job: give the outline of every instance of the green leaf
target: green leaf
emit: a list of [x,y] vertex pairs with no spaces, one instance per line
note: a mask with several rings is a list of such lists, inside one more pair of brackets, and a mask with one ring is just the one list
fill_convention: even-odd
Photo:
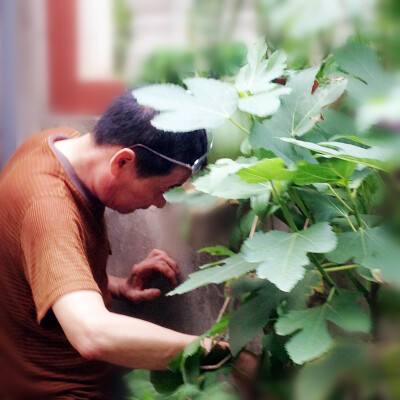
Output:
[[134,370],[125,376],[124,378],[131,393],[135,400],[158,400],[163,398],[155,389],[150,381],[150,371],[136,369],[138,370]]
[[356,165],[350,162],[341,160],[331,160],[318,164],[313,164],[303,161],[298,162],[296,170],[289,170],[285,169],[283,160],[279,158],[265,159],[255,165],[239,170],[237,173],[242,179],[249,183],[259,183],[266,182],[270,180],[290,180],[299,185],[304,185],[318,183],[345,184],[354,170]]
[[240,98],[239,101],[239,108],[243,111],[255,115],[259,117],[265,117],[274,113],[278,110],[281,104],[279,97],[290,93],[290,89],[286,87],[279,85],[272,84],[268,85],[273,87],[268,89],[267,91]]
[[327,309],[326,314],[326,319],[334,323],[345,331],[352,332],[357,332],[368,333],[371,328],[371,322],[369,316],[362,311],[356,302],[357,299],[361,296],[359,292],[352,292],[345,290],[340,290],[338,295],[334,296],[331,302],[326,304]]
[[307,254],[308,252],[319,253],[324,253],[332,251],[336,246],[336,237],[331,228],[327,223],[319,223],[307,229],[296,233],[288,233],[280,231],[271,231],[265,234],[258,232],[253,238],[247,239],[242,248],[243,257],[248,261],[254,263],[259,263],[257,269],[257,275],[261,278],[266,278],[276,285],[279,289],[286,292],[290,292],[298,281],[302,279],[305,273],[304,266],[310,263]]
[[235,112],[238,102],[238,96],[234,89],[228,84],[214,79],[198,78],[191,78],[183,80],[188,89],[187,91],[179,86],[170,84],[158,85],[152,85],[136,89],[132,93],[140,105],[151,107],[161,112],[152,119],[152,125],[161,130],[179,132],[188,132],[199,129],[208,128],[215,128],[221,125]]
[[380,270],[383,279],[398,286],[400,285],[400,272],[397,261],[400,259],[400,249],[398,244],[389,233],[382,226],[368,229],[361,229],[356,232],[346,232],[338,234],[338,246],[334,251],[326,255],[328,259],[337,263],[344,264],[350,260],[367,268],[373,272]]
[[270,128],[265,120],[263,123],[255,122],[252,127],[250,132],[249,141],[251,145],[254,149],[262,148],[271,152],[276,156],[284,160],[286,165],[291,166],[297,162],[305,160],[311,163],[316,162],[308,150],[301,148],[279,140],[283,132],[278,132]]
[[224,246],[220,245],[216,245],[218,246],[209,247],[205,247],[196,251],[199,253],[201,253],[205,252],[211,255],[216,256],[232,256],[236,254]]
[[290,357],[295,363],[300,364],[318,357],[330,349],[333,341],[328,332],[325,319],[326,307],[322,306],[303,310],[294,310],[279,319],[275,326],[275,331],[280,335],[289,335],[299,330],[301,331],[297,333],[286,343],[286,348]]
[[322,142],[330,140],[334,138],[336,139],[341,137],[352,136],[355,134],[356,130],[354,119],[336,110],[332,109],[323,109],[322,114],[323,120],[318,123],[311,131],[302,136],[302,140],[311,142],[316,143]]
[[271,85],[271,81],[283,75],[284,70],[286,66],[286,54],[282,51],[275,51],[268,60],[264,59],[267,50],[267,46],[263,38],[260,38],[254,45],[249,46],[247,58],[248,64],[241,68],[235,82],[236,87],[239,92],[243,92],[258,93],[263,92],[268,85]]
[[294,183],[298,185],[304,185],[316,183],[328,183],[345,185],[350,176],[353,172],[356,166],[356,164],[347,161],[339,160],[328,160],[327,162],[316,164],[312,164],[305,162],[300,162],[294,176]]
[[228,159],[221,159],[216,162],[216,164],[209,166],[210,172],[207,174],[196,179],[193,183],[197,190],[216,196],[229,199],[245,199],[257,195],[269,193],[270,189],[270,185],[265,183],[259,184],[250,184],[240,180],[240,177],[235,173],[249,164],[254,163],[255,159],[253,158],[240,158],[235,161]]
[[313,128],[320,118],[322,108],[336,100],[343,93],[346,83],[345,81],[339,82],[334,82],[325,86],[321,86],[311,95],[311,91],[318,68],[314,67],[302,71],[292,76],[286,86],[292,90],[291,94],[283,97],[281,101],[282,105],[276,113],[269,120],[265,120],[261,125],[256,123],[250,134],[250,143],[255,148],[262,147],[268,150],[273,151],[276,156],[282,158],[288,166],[294,162],[304,160],[311,162],[310,157],[307,152],[295,150],[290,144],[286,144],[279,143],[279,138],[288,138],[296,136],[301,136]]
[[376,147],[364,148],[350,144],[338,142],[324,142],[317,144],[289,138],[280,138],[285,142],[294,144],[301,147],[308,149],[320,154],[345,160],[355,163],[359,163],[379,170],[387,171],[389,167],[386,162],[390,161],[394,154],[392,150]]
[[273,80],[283,75],[284,70],[286,66],[286,54],[282,51],[275,51],[268,60],[263,60],[267,49],[264,39],[260,38],[255,45],[249,47],[248,54],[248,64],[241,68],[236,79],[236,87],[242,96],[239,100],[239,108],[243,111],[260,117],[264,117],[272,114],[277,111],[280,105],[279,96],[290,93],[291,89],[271,82]]
[[150,376],[150,380],[153,385],[155,390],[159,393],[164,394],[169,394],[173,392],[180,386],[184,383],[180,372],[173,372],[169,370],[165,371],[151,371]]
[[296,189],[301,197],[306,206],[311,212],[314,216],[317,221],[331,221],[334,217],[344,216],[348,214],[348,212],[344,205],[337,199],[331,196],[324,195],[316,191],[306,190],[300,189]]
[[286,343],[286,348],[291,358],[295,363],[300,364],[318,357],[328,351],[333,342],[327,328],[326,321],[331,321],[343,329],[352,332],[369,332],[370,326],[370,320],[368,316],[363,313],[355,301],[361,294],[355,293],[344,290],[340,290],[330,303],[326,303],[321,306],[303,310],[293,310],[279,319],[275,326],[275,331],[280,335],[289,335],[294,333],[293,337]]
[[267,323],[270,315],[275,309],[284,294],[271,284],[269,284],[267,288],[258,292],[256,296],[240,307],[238,311],[233,314],[229,324],[229,341],[232,354],[236,356],[245,345],[253,339],[256,335],[260,333],[263,328]]
[[233,297],[239,297],[248,293],[257,291],[267,286],[269,281],[263,279],[247,277],[243,277],[237,279],[230,283],[230,295]]
[[347,72],[355,76],[360,78],[365,82],[371,86],[376,86],[376,89],[380,89],[380,85],[379,81],[381,80],[382,70],[376,52],[371,48],[364,44],[352,42],[350,42],[342,47],[334,51],[334,58],[341,68]]
[[360,130],[365,130],[372,125],[382,121],[396,123],[400,121],[400,82],[397,77],[384,71],[380,65],[376,52],[372,48],[360,43],[349,42],[344,46],[334,51],[334,57],[336,61],[343,70],[353,75],[349,79],[348,91],[349,95],[353,97],[358,104],[356,119],[356,124]]
[[241,178],[243,180],[249,183],[261,183],[266,182],[270,180],[289,180],[293,178],[295,174],[291,171],[285,169],[283,160],[279,158],[274,158],[270,159],[265,159],[249,167],[240,169],[237,173]]
[[255,264],[248,262],[240,255],[236,255],[221,261],[225,264],[221,266],[212,267],[195,272],[189,275],[189,279],[167,294],[168,295],[182,294],[208,284],[213,283],[221,283],[233,278],[236,278],[242,276],[256,268]]
[[367,354],[365,344],[361,342],[350,340],[345,341],[341,340],[335,342],[330,351],[322,357],[305,365],[300,371],[296,380],[296,400],[326,400],[341,378],[346,375],[353,373],[358,369],[361,369],[365,363]]
[[321,86],[312,94],[311,92],[318,69],[318,67],[313,67],[292,75],[286,86],[292,89],[291,94],[282,98],[282,106],[278,112],[269,120],[263,123],[268,127],[268,132],[278,137],[285,137],[302,136],[312,128],[317,123],[320,118],[322,108],[338,99],[342,94],[348,82],[344,81],[333,82],[325,86]]
[[381,227],[377,227],[366,230],[362,229],[355,232],[343,232],[337,234],[338,244],[336,249],[325,255],[329,260],[339,264],[343,264],[351,260],[355,263],[362,263],[365,258],[375,252],[379,252],[386,248],[384,233],[383,229]]

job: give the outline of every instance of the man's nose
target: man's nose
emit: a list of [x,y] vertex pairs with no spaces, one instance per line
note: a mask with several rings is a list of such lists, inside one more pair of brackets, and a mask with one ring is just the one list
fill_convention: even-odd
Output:
[[162,208],[164,207],[166,203],[166,199],[161,195],[162,196],[159,196],[154,204],[157,208]]

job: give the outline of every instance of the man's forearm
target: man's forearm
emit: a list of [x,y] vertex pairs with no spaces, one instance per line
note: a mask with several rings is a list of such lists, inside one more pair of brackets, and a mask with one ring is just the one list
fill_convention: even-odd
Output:
[[70,343],[83,357],[97,359],[126,367],[156,370],[166,369],[169,363],[188,345],[195,340],[196,336],[189,335],[170,330],[146,321],[113,313],[107,311],[99,293],[92,291],[78,291],[64,296],[53,305],[53,310]]
[[94,327],[94,338],[99,349],[99,359],[118,365],[136,368],[155,370],[165,370],[170,362],[187,346],[195,340],[196,336],[189,335],[170,330],[146,321],[113,313],[109,313],[109,315],[104,319],[97,321]]

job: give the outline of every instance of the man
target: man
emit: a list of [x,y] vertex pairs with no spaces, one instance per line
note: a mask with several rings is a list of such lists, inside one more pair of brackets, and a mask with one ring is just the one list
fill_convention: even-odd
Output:
[[186,133],[159,132],[150,123],[155,111],[140,106],[129,93],[116,98],[100,119],[91,133],[80,136],[78,132],[65,128],[49,130],[34,136],[22,144],[12,157],[0,176],[0,395],[0,399],[107,399],[107,378],[111,364],[133,368],[160,370],[197,337],[180,333],[137,319],[112,313],[110,309],[111,295],[124,296],[136,302],[153,299],[160,294],[159,290],[146,287],[146,279],[154,271],[162,272],[176,285],[177,264],[162,251],[153,251],[147,259],[133,267],[132,275],[124,279],[106,276],[106,262],[109,250],[103,215],[105,206],[126,214],[153,205],[160,208],[165,205],[164,192],[181,185],[192,175],[192,166],[201,167],[207,155],[207,140],[205,130]]

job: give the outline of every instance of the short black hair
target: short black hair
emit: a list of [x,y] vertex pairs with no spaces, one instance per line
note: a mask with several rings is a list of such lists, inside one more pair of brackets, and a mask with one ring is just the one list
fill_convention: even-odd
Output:
[[[131,90],[115,98],[96,124],[93,130],[94,141],[98,145],[119,145],[125,147],[130,147],[136,144],[142,144],[162,154],[179,161],[191,165],[207,151],[207,137],[205,129],[188,132],[169,132],[156,129],[151,123],[152,118],[158,113],[152,108],[141,106],[133,96]],[[144,177],[169,174],[176,165],[143,148],[138,147],[134,149],[137,161],[137,172],[139,177]]]

